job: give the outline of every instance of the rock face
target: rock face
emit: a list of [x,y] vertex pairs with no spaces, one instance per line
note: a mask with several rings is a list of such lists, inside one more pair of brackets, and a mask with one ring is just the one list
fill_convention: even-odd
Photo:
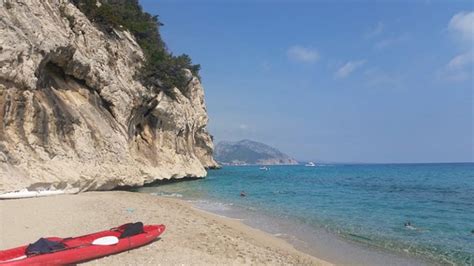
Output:
[[114,31],[112,36],[99,30],[69,1],[52,0],[44,1],[20,0],[9,0],[0,5],[0,126],[0,191],[9,191],[24,188],[52,188],[70,190],[106,190],[125,185],[135,186],[161,179],[189,177],[205,177],[207,168],[218,166],[212,157],[213,149],[212,140],[206,129],[208,119],[204,98],[204,92],[198,78],[187,72],[190,81],[182,92],[175,87],[173,99],[162,92],[154,92],[143,86],[134,77],[144,60],[142,51],[131,35],[125,31]]
[[235,142],[219,142],[216,146],[215,153],[215,157],[217,161],[225,165],[294,165],[299,163],[280,151],[265,144],[249,140],[242,140]]

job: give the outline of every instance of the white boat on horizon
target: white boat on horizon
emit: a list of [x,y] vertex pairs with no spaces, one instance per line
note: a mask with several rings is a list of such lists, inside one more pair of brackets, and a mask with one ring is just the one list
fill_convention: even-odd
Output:
[[316,167],[316,164],[313,162],[311,161],[306,164],[304,165],[307,167]]
[[262,170],[267,171],[270,169],[265,166],[263,166],[258,169]]

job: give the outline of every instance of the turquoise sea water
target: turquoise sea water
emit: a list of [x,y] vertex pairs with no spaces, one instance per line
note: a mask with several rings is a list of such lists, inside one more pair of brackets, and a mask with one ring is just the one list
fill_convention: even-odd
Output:
[[[269,221],[281,220],[283,224],[291,224],[310,229],[301,235],[311,249],[311,232],[315,235],[323,230],[340,238],[376,249],[420,258],[441,264],[470,265],[474,264],[474,219],[474,163],[461,163],[457,164],[391,164],[351,165],[323,165],[316,167],[292,166],[271,166],[268,171],[264,171],[255,166],[231,167],[210,171],[207,179],[142,188],[141,192],[182,197],[200,204],[208,203],[207,209],[225,212],[233,211],[262,214]],[[406,221],[411,221],[413,228],[403,226]],[[247,196],[240,197],[240,191],[245,191]]]

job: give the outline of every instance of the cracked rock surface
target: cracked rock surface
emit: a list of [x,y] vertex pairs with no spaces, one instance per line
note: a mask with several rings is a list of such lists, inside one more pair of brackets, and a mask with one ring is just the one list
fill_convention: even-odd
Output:
[[190,80],[186,88],[181,91],[174,87],[174,97],[170,98],[163,92],[156,92],[144,86],[134,77],[144,60],[143,53],[131,34],[126,31],[115,31],[108,35],[97,29],[70,1],[52,0],[43,1],[25,0],[10,0],[8,5],[0,6],[0,118],[0,192],[28,188],[54,188],[69,191],[108,190],[118,186],[136,186],[162,179],[206,176],[206,169],[218,166],[212,157],[213,147],[212,139],[206,128],[208,118],[204,98],[204,91],[198,78],[187,72]]

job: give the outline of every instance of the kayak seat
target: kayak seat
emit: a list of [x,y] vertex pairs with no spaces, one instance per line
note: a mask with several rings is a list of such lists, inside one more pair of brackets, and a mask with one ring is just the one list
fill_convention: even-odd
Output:
[[65,245],[59,241],[50,240],[45,238],[40,238],[40,239],[33,243],[28,245],[28,246],[25,251],[25,255],[30,256],[42,254],[51,253],[62,250],[66,249]]
[[144,233],[144,226],[142,222],[138,222],[134,223],[131,223],[125,224],[119,227],[119,229],[121,232],[120,236],[119,237],[120,239],[132,236],[139,234]]

